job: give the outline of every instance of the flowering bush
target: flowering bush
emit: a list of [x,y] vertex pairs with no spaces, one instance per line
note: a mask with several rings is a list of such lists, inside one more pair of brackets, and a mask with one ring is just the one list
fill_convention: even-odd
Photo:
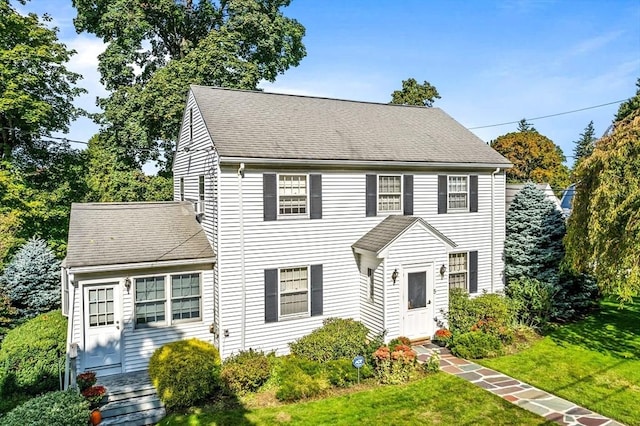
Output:
[[99,405],[103,398],[106,392],[106,387],[99,385],[95,386],[91,386],[82,391],[81,393],[90,403],[91,407],[95,407]]
[[382,346],[375,351],[373,355],[376,375],[380,382],[389,384],[405,382],[409,379],[416,366],[416,355],[408,345],[398,344],[390,348],[387,346]]
[[93,371],[87,371],[76,376],[76,382],[80,391],[81,392],[93,386],[97,381],[96,377],[96,373]]
[[448,344],[452,337],[452,332],[449,330],[445,328],[440,328],[435,332],[434,339],[435,341],[445,345]]

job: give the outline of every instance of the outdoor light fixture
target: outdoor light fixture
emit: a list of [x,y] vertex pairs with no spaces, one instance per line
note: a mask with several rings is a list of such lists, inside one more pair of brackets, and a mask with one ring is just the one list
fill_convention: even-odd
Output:
[[442,277],[443,277],[446,271],[446,266],[443,264],[440,268],[440,273]]
[[391,277],[393,281],[394,285],[395,284],[399,274],[398,273],[397,269],[395,269],[392,274]]
[[129,294],[131,286],[131,280],[128,276],[127,278],[126,276],[124,284],[128,294]]

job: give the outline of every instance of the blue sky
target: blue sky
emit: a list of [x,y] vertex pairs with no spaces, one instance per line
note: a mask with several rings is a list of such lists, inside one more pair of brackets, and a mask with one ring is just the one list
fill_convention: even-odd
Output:
[[[290,69],[273,83],[265,82],[259,86],[267,91],[387,103],[393,91],[400,88],[402,80],[412,77],[421,82],[425,80],[436,86],[442,98],[435,103],[462,124],[471,128],[564,112],[626,99],[635,94],[635,83],[640,74],[640,0],[557,0],[462,1],[294,0],[284,13],[306,26],[305,42],[307,55],[298,67]],[[91,92],[78,101],[78,105],[93,111],[95,98],[106,94],[98,80],[96,57],[105,47],[90,34],[76,34],[72,23],[75,13],[70,0],[33,0],[18,10],[50,13],[60,30],[59,39],[78,51],[69,67],[85,76],[82,85]],[[573,143],[591,119],[599,136],[605,131],[617,109],[617,104],[566,115],[532,121],[537,130],[551,139],[562,148],[570,165]],[[68,139],[87,140],[98,128],[88,120],[82,119],[72,125]],[[488,141],[516,129],[516,124],[471,130],[482,139]]]

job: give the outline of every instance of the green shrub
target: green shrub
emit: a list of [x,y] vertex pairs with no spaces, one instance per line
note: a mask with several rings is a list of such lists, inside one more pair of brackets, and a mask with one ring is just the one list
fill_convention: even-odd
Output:
[[540,329],[545,327],[550,322],[553,306],[553,289],[550,285],[543,283],[536,279],[523,278],[515,280],[509,282],[505,290],[506,294],[511,301],[516,312],[516,318],[519,323],[523,325]]
[[166,344],[154,352],[149,363],[149,375],[155,387],[162,402],[169,409],[191,406],[215,394],[221,388],[220,369],[220,357],[217,349],[211,344],[194,338],[188,340],[178,341]]
[[422,364],[423,366],[424,371],[428,373],[436,373],[440,371],[440,356],[439,352],[435,351],[431,355],[427,361]]
[[90,412],[88,402],[74,390],[67,391],[59,391],[47,393],[29,400],[13,409],[5,416],[0,418],[0,426],[22,426],[26,424],[34,426],[48,426],[52,425],[63,426],[74,426],[87,424]]
[[291,356],[283,360],[280,364],[278,370],[278,375],[280,379],[280,383],[276,395],[277,399],[283,401],[296,401],[305,398],[309,398],[320,394],[330,387],[323,365],[319,362],[298,358]]
[[267,357],[263,352],[250,350],[248,351],[242,351],[237,354],[232,356],[225,360],[222,367],[221,376],[222,380],[229,391],[236,393],[252,392],[257,390],[269,379],[271,371],[271,365]]
[[510,299],[496,293],[484,293],[472,299],[465,291],[458,289],[453,289],[450,293],[450,304],[449,311],[445,315],[448,320],[450,328],[454,335],[458,335],[472,331],[481,331],[499,338],[503,342],[509,345],[513,340],[513,328],[515,324],[515,309]]
[[289,344],[292,353],[297,356],[316,361],[326,362],[330,360],[345,359],[351,359],[357,355],[365,355],[369,346],[369,342],[367,338],[369,331],[365,325],[358,321],[350,319],[328,318],[323,322],[323,326],[296,341]]
[[[341,387],[348,387],[358,382],[358,369],[353,366],[350,360],[343,359],[341,360],[335,360],[329,361],[325,364],[326,374],[328,379],[332,386]],[[365,363],[360,369],[360,380],[372,377],[373,375],[373,371],[370,365]]]
[[475,359],[498,356],[502,353],[502,343],[498,337],[479,331],[474,331],[472,332],[464,333],[455,338],[453,346],[451,350],[454,354],[462,358],[469,359]]
[[0,396],[7,397],[15,393],[34,395],[47,391],[59,389],[59,375],[64,372],[64,362],[66,351],[66,341],[67,319],[63,317],[60,311],[52,311],[38,316],[11,330],[5,337],[0,348]]

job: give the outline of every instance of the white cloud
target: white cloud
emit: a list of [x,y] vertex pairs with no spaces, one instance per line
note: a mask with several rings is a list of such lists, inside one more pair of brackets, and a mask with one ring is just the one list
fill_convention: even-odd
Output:
[[581,55],[593,52],[602,48],[606,46],[620,37],[623,33],[623,31],[614,31],[603,34],[584,40],[577,45],[572,49],[572,53],[577,55]]

